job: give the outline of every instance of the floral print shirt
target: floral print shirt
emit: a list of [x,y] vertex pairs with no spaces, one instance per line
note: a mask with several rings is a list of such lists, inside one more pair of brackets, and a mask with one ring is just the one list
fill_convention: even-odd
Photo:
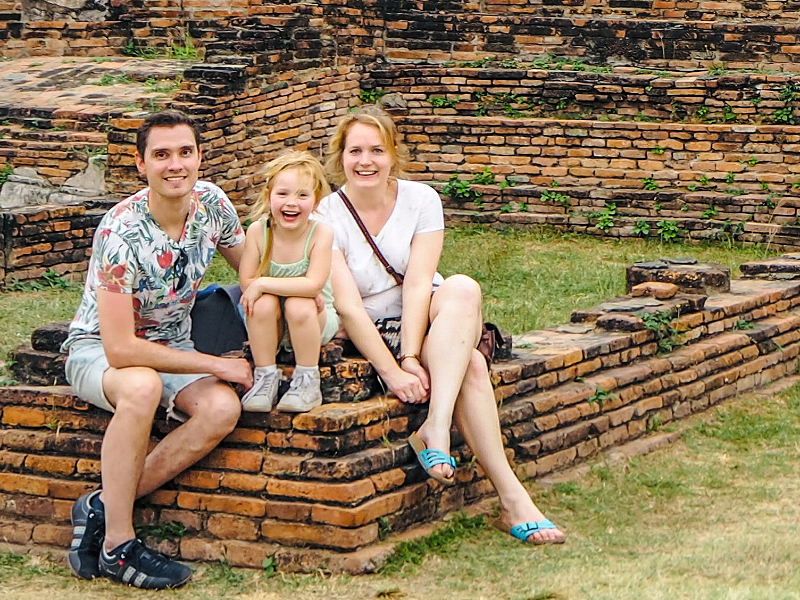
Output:
[[234,247],[244,242],[244,233],[235,209],[223,191],[215,185],[197,181],[180,241],[171,239],[153,218],[148,205],[148,188],[144,189],[116,205],[104,216],[94,235],[92,251],[83,296],[62,350],[67,351],[74,342],[83,339],[100,339],[97,300],[97,289],[133,295],[136,335],[147,340],[177,347],[191,345],[190,335],[191,327],[190,314],[196,294],[217,247]]

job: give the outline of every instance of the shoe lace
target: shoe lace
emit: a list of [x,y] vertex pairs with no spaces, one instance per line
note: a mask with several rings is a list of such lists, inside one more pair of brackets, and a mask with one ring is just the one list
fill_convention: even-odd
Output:
[[290,384],[290,389],[293,390],[301,389],[310,386],[313,382],[313,375],[311,372],[305,371],[298,373],[296,370],[292,377]]
[[160,572],[172,562],[169,558],[159,552],[148,547],[140,540],[137,540],[136,549],[131,553],[136,555],[137,561],[142,571],[150,571],[151,574]]

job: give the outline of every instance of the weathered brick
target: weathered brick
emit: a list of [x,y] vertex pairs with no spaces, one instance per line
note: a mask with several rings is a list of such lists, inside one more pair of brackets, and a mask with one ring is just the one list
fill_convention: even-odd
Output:
[[304,543],[311,544],[318,547],[324,547],[345,550],[351,550],[376,541],[378,536],[378,525],[374,523],[355,529],[347,529],[325,525],[295,524],[269,520],[264,520],[261,525],[261,534],[264,539],[279,543],[293,544]]

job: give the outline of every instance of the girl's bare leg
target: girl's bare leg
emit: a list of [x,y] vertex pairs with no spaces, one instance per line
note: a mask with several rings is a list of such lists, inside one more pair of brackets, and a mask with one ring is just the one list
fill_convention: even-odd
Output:
[[281,311],[278,297],[270,294],[263,294],[254,304],[253,314],[247,317],[248,335],[251,351],[253,355],[254,362],[257,367],[271,366],[276,364],[276,356],[279,339],[279,325],[281,317]]

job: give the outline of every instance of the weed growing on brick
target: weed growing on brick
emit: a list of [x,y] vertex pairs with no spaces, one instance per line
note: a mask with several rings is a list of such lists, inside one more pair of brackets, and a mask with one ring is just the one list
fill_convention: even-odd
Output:
[[640,312],[636,314],[643,322],[647,330],[654,332],[658,348],[658,353],[667,353],[684,344],[679,338],[680,333],[674,325],[674,319],[670,310],[665,311],[649,312]]

